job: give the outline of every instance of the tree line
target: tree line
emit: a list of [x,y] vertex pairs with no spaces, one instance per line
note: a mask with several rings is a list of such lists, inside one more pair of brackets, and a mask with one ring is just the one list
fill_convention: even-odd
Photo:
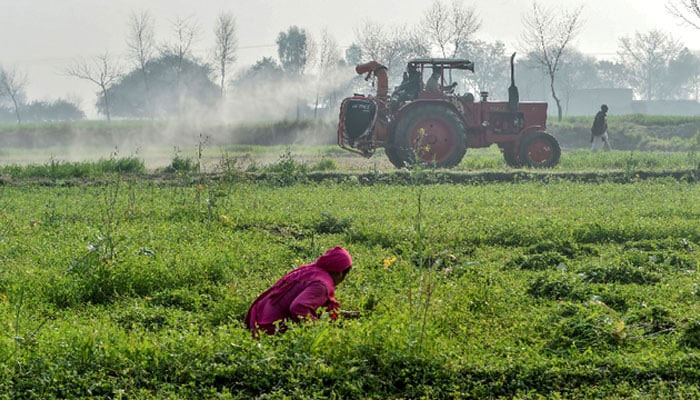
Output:
[[[237,23],[233,13],[222,12],[216,18],[213,31],[215,40],[207,57],[196,57],[191,49],[203,30],[194,18],[178,18],[170,23],[170,37],[160,42],[155,36],[155,19],[149,11],[133,12],[127,21],[128,31],[125,42],[129,57],[126,64],[106,52],[91,59],[77,60],[63,71],[66,75],[91,82],[97,91],[97,110],[107,118],[171,118],[192,111],[232,107],[258,106],[257,98],[286,97],[287,113],[318,116],[323,112],[334,112],[340,99],[353,91],[365,88],[349,67],[375,59],[388,66],[391,84],[399,83],[407,60],[417,57],[467,58],[475,62],[477,73],[447,78],[460,83],[462,91],[487,91],[497,98],[505,98],[509,71],[506,43],[499,41],[488,42],[479,38],[482,22],[477,9],[461,0],[434,0],[413,24],[392,25],[366,20],[356,25],[352,43],[343,51],[334,37],[325,29],[316,37],[303,27],[291,26],[278,34],[276,41],[277,54],[264,56],[251,66],[232,73],[238,57]],[[616,60],[598,60],[577,50],[574,45],[586,23],[582,7],[546,8],[534,0],[523,18],[523,30],[519,42],[510,44],[520,52],[517,67],[522,99],[552,97],[560,119],[570,96],[577,90],[591,88],[631,88],[640,100],[700,99],[700,56],[666,32],[653,30],[619,38]],[[0,121],[11,116],[19,123],[25,120],[79,119],[85,116],[76,105],[61,99],[54,102],[27,102],[24,94],[28,79],[20,70],[0,67]],[[700,29],[700,8],[697,0],[667,0],[667,11],[689,26]],[[278,109],[283,106],[279,99],[270,108]],[[230,90],[237,94],[226,101]]]

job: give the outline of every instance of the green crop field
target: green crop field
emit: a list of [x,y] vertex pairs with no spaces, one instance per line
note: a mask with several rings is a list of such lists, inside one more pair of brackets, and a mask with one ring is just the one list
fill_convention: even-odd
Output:
[[[364,184],[358,179],[310,181],[302,176],[323,168],[283,158],[263,172],[278,175],[256,180],[241,172],[213,176],[192,172],[193,164],[174,172],[172,180],[153,179],[138,160],[5,167],[1,173],[9,177],[0,190],[0,398],[427,398],[697,398],[700,394],[700,188],[695,180],[667,178],[591,183],[569,181],[463,184],[428,184],[432,171],[413,171],[402,184]],[[284,335],[253,340],[241,320],[252,299],[286,272],[334,245],[344,245],[354,257],[354,268],[335,295],[344,309],[362,311],[357,320],[321,321],[294,326]],[[562,168],[594,170],[614,168],[633,170],[626,158],[659,164],[632,167],[697,169],[695,154],[654,155],[638,156],[620,152],[593,158],[583,153],[562,161]],[[87,181],[62,181],[72,175]]]

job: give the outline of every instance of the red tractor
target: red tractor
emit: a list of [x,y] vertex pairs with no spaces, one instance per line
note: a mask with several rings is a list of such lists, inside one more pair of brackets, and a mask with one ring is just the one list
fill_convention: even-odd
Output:
[[[399,168],[419,164],[441,168],[450,168],[460,163],[468,147],[477,148],[487,147],[495,143],[499,146],[508,165],[514,167],[553,167],[559,162],[561,151],[557,140],[546,132],[547,102],[520,102],[518,91],[514,81],[514,53],[511,58],[511,83],[508,102],[489,102],[487,92],[480,92],[480,101],[475,102],[472,94],[458,95],[454,93],[456,83],[445,85],[444,70],[465,70],[474,71],[474,63],[463,59],[414,59],[409,62],[402,82],[389,97],[387,68],[375,61],[359,65],[355,69],[358,74],[367,74],[366,81],[373,76],[377,79],[377,96],[356,94],[342,101],[338,129],[338,146],[370,158],[378,148],[383,147],[391,163]],[[423,73],[428,67],[432,68],[432,75],[424,85]]]

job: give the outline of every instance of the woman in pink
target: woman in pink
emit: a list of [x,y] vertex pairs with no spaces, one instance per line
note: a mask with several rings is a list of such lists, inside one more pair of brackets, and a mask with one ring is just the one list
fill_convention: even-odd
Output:
[[316,311],[319,307],[325,307],[331,314],[331,318],[335,318],[339,305],[334,296],[336,286],[344,280],[352,265],[351,255],[343,248],[338,246],[327,251],[313,263],[302,266],[288,273],[257,298],[250,307],[245,317],[246,326],[251,330],[256,337],[259,329],[269,334],[286,330],[285,321],[290,320],[297,322],[306,318],[314,320],[318,318]]

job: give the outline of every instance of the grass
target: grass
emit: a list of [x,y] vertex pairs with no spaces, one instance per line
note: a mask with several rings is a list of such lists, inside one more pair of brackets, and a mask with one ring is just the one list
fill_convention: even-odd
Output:
[[134,157],[119,158],[101,159],[97,161],[69,162],[64,162],[52,160],[44,164],[16,165],[0,166],[0,174],[5,174],[15,179],[47,178],[52,179],[83,178],[94,178],[117,174],[142,174],[146,172],[144,161]]
[[[626,115],[608,115],[608,124],[632,123],[643,126],[670,126],[686,124],[696,124],[700,123],[700,117],[696,116],[666,116],[658,115],[636,114],[630,114]],[[588,116],[568,116],[564,118],[561,124],[583,124],[592,125],[595,113]],[[554,119],[550,119],[549,123],[555,126],[560,124]]]
[[[623,184],[538,183],[421,186],[420,236],[425,257],[416,258],[416,187],[391,185],[239,183],[206,181],[202,184],[167,186],[133,179],[97,187],[0,186],[0,324],[7,328],[0,331],[0,398],[122,397],[127,398],[541,398],[695,398],[698,394],[700,292],[698,288],[700,187],[666,179]],[[355,267],[335,295],[345,309],[363,310],[363,318],[294,326],[286,335],[252,340],[241,319],[252,299],[293,266],[313,260],[323,250],[339,243],[351,250]],[[421,279],[427,265],[434,266],[429,287]],[[425,308],[425,293],[430,290],[430,308]]]
[[[337,172],[364,173],[369,171],[378,175],[395,171],[381,151],[369,161],[332,146],[303,147],[299,146],[241,146],[212,147],[204,149],[202,157],[203,172],[216,173],[223,170],[230,171],[256,173],[286,174],[289,181],[295,181],[312,172]],[[197,169],[197,154],[194,149],[188,151],[164,152],[159,153],[161,168],[148,169],[146,165],[153,163],[149,156],[136,156],[102,158],[95,161],[62,161],[52,158],[47,162],[32,162],[25,164],[0,165],[0,175],[7,175],[15,179],[39,178],[43,177],[56,179],[96,177],[117,173],[156,175],[162,172],[181,172],[194,173]],[[682,171],[700,169],[700,153],[695,151],[683,152],[653,152],[621,151],[601,152],[593,154],[586,150],[564,152],[559,165],[550,170],[535,172],[621,172],[631,174],[637,171]],[[505,162],[499,150],[493,146],[486,149],[469,149],[464,159],[453,171],[485,172],[496,171],[513,171]],[[27,156],[26,152],[7,150],[11,159],[19,159]]]

